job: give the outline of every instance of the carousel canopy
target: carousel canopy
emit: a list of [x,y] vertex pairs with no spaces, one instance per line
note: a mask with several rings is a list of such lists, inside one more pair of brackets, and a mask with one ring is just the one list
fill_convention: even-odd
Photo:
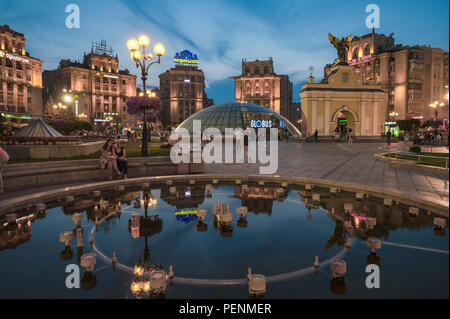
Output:
[[40,118],[35,118],[28,126],[21,129],[14,135],[16,136],[39,137],[62,137],[63,135],[61,134],[46,123]]

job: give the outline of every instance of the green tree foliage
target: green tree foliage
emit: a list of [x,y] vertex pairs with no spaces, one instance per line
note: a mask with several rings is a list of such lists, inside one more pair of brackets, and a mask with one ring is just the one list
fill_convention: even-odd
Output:
[[420,126],[421,125],[420,120],[416,119],[409,119],[407,120],[402,120],[398,121],[399,126],[400,130],[402,130],[406,132],[411,132],[418,129]]

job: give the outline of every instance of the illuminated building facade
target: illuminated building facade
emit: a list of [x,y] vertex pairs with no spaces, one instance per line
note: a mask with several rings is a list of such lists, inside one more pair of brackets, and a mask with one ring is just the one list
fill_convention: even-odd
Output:
[[235,83],[235,100],[239,103],[247,103],[259,105],[278,113],[290,120],[290,108],[292,103],[293,91],[293,86],[287,75],[277,75],[274,71],[273,59],[269,57],[269,60],[263,61],[258,60],[249,62],[242,60],[242,76],[234,77]]
[[330,136],[334,135],[336,129],[344,128],[351,129],[356,136],[379,136],[384,133],[385,115],[384,108],[382,104],[385,94],[380,85],[376,84],[364,84],[360,76],[354,70],[352,66],[336,65],[330,69],[331,71],[327,77],[319,83],[314,83],[314,77],[310,77],[307,84],[303,85],[300,95],[302,103],[302,132],[303,136],[308,134],[312,135],[317,130],[320,136]]
[[[434,117],[434,110],[428,106],[436,101],[445,103],[445,107],[438,107],[439,118],[448,118],[448,100],[446,96],[448,92],[449,71],[448,67],[449,53],[439,48],[432,48],[424,46],[411,46],[396,45],[392,34],[387,36],[373,32],[361,37],[355,37],[350,44],[347,54],[347,63],[352,66],[355,72],[360,75],[364,83],[379,83],[385,92],[382,104],[387,120],[417,118],[427,120]],[[331,72],[331,65],[326,65],[325,70],[325,76]]]
[[42,101],[42,61],[32,57],[26,52],[24,35],[15,31],[10,29],[8,25],[0,26],[0,112],[12,115],[32,115],[41,116],[43,112]]
[[204,94],[205,84],[205,79],[203,71],[194,65],[188,65],[178,64],[174,67],[159,75],[160,81],[160,95],[163,105],[161,112],[163,116],[167,117],[169,123],[174,124],[182,122],[190,116],[204,108],[204,101],[208,102]]
[[136,76],[130,74],[128,70],[120,70],[118,57],[113,55],[113,51],[104,41],[99,44],[94,43],[90,54],[84,54],[83,62],[65,60],[61,61],[58,70],[44,71],[43,75],[44,91],[44,105],[61,101],[68,93],[72,98],[69,105],[79,119],[89,121],[99,126],[111,124],[115,126],[121,125],[130,127],[136,124],[136,115],[129,115],[126,111],[126,103],[128,98],[136,95]]

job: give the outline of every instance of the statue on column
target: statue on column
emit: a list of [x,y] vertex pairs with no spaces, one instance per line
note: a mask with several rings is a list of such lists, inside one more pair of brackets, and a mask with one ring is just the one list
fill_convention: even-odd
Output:
[[348,35],[350,36],[345,37],[340,40],[336,37],[329,33],[329,40],[332,45],[336,48],[338,55],[339,60],[340,59],[341,63],[346,63],[346,54],[348,50],[350,42],[352,41],[353,35],[353,34]]

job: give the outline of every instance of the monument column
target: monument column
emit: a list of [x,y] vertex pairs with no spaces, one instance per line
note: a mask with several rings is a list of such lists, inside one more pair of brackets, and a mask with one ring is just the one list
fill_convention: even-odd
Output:
[[313,134],[317,128],[317,101],[312,101],[311,104],[312,111],[311,114],[311,123],[312,121],[311,129],[311,133]]
[[329,115],[330,109],[330,102],[329,100],[325,100],[325,105],[324,122],[324,135],[329,135],[329,121],[330,113]]
[[374,136],[378,135],[378,116],[379,102],[374,102],[373,105],[373,125],[372,130],[373,128],[372,135]]
[[360,134],[361,136],[365,136],[366,134],[366,106],[367,102],[366,101],[362,101],[361,103],[360,120],[360,124],[361,130]]

